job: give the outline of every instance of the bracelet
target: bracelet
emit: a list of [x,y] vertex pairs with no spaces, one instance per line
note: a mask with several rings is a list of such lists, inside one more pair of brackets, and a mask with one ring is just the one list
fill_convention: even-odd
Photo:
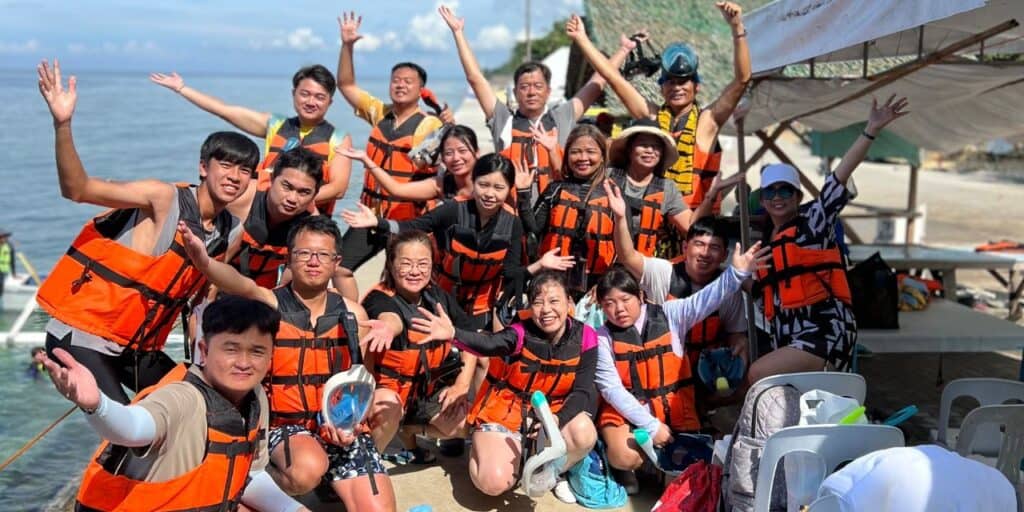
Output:
[[868,139],[873,141],[876,140],[876,136],[871,135],[866,132],[866,130],[864,131],[862,131],[862,135]]
[[747,32],[745,31],[739,34],[735,34],[733,37],[734,39],[738,39],[746,36],[747,34]]

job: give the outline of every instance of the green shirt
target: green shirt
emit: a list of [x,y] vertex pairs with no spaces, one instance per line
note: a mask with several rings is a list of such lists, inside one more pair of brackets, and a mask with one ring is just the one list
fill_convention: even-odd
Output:
[[12,271],[13,255],[13,251],[11,247],[8,243],[3,243],[0,247],[0,274],[10,274]]

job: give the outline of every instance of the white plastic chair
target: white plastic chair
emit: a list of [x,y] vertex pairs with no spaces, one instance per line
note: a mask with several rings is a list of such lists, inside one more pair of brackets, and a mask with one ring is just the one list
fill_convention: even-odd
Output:
[[973,409],[964,419],[956,444],[956,452],[965,457],[976,452],[972,447],[986,429],[982,428],[987,426],[1002,437],[995,468],[1006,476],[1015,489],[1020,489],[1020,472],[1021,462],[1024,457],[1024,405],[1019,404],[1011,405],[990,405]]
[[824,462],[825,470],[821,480],[816,483],[816,487],[842,463],[874,451],[894,447],[901,447],[905,445],[904,433],[896,427],[884,425],[869,425],[816,425],[789,427],[778,431],[767,439],[758,466],[758,476],[755,491],[754,512],[769,512],[774,478],[778,466],[787,454],[801,452],[815,454]]
[[[993,378],[965,378],[951,381],[944,388],[941,397],[936,440],[937,444],[949,447],[958,444],[947,439],[951,408],[953,401],[960,397],[968,396],[977,400],[980,406],[1000,405],[1010,400],[1019,400],[1024,402],[1024,382]],[[999,432],[993,427],[987,426],[976,436],[980,443],[975,443],[975,452],[988,456],[995,456],[999,449]]]
[[828,495],[830,496],[823,497],[816,500],[809,505],[807,512],[843,512],[839,498],[833,495]]
[[817,389],[827,391],[837,395],[856,399],[860,404],[864,404],[866,396],[866,382],[862,375],[850,373],[817,371],[813,372],[790,373],[771,376],[760,379],[754,386],[791,384],[801,393]]

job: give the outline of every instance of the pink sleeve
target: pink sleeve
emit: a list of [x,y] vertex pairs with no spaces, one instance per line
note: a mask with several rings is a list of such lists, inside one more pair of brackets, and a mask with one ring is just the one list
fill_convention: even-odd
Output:
[[582,352],[596,348],[598,344],[598,337],[596,331],[588,325],[584,324],[583,329],[581,352]]
[[515,355],[519,354],[522,350],[524,344],[525,334],[525,329],[521,323],[516,323],[509,326],[516,331],[517,336],[517,340],[515,350],[509,355]]

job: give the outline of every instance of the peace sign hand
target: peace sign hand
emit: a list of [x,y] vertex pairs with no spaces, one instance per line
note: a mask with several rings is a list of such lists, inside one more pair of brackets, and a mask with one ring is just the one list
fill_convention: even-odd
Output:
[[41,94],[49,107],[55,125],[67,123],[71,120],[77,101],[77,81],[74,75],[69,78],[67,89],[63,88],[59,62],[55,59],[51,71],[46,60],[42,61],[37,68],[38,76],[38,86]]
[[440,303],[435,305],[436,315],[423,307],[419,307],[418,310],[422,318],[416,318],[412,319],[412,327],[417,331],[428,334],[431,340],[438,341],[447,341],[452,340],[455,336],[455,329],[449,317],[446,313]]
[[572,14],[566,23],[565,28],[566,35],[573,41],[575,42],[587,39],[586,29],[580,16],[576,14]]
[[44,358],[43,363],[47,370],[50,377],[58,391],[66,398],[84,410],[94,410],[100,405],[101,395],[95,379],[89,369],[82,365],[69,353],[61,348],[55,348],[53,354],[64,365],[63,367],[49,358]]
[[338,18],[339,27],[342,43],[346,45],[351,45],[364,37],[358,31],[362,20],[362,16],[357,17],[356,12],[352,11],[348,13],[343,12],[341,17]]

